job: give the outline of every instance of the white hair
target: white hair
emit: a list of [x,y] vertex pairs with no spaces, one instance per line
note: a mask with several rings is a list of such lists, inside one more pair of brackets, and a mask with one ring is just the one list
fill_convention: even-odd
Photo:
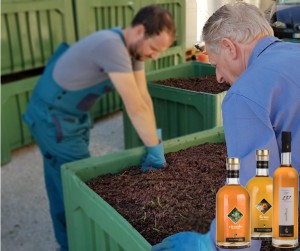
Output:
[[229,38],[237,42],[242,43],[248,43],[254,40],[259,37],[271,36],[274,34],[272,28],[262,12],[255,6],[240,1],[235,3],[225,5],[218,9],[206,22],[203,29],[202,38],[205,43],[206,49],[214,53],[218,53],[220,49],[220,42],[222,38]]

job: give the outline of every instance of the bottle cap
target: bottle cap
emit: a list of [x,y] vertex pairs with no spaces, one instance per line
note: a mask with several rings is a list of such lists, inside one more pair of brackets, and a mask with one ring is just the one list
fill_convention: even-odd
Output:
[[240,159],[238,158],[227,158],[226,161],[226,169],[229,170],[239,170],[240,163]]
[[257,150],[256,151],[256,155],[259,156],[269,156],[269,150],[265,149],[259,149]]
[[282,139],[282,152],[291,152],[291,132],[287,131],[283,131],[282,134],[281,141]]
[[258,169],[268,169],[269,154],[269,150],[265,149],[257,149],[256,152],[256,162],[257,160],[256,167]]

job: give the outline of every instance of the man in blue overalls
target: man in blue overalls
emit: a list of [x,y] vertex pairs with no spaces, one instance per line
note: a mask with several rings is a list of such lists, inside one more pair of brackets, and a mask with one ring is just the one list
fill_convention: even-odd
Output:
[[43,156],[46,187],[50,203],[50,211],[53,222],[56,238],[62,250],[68,250],[60,168],[62,164],[91,156],[88,149],[90,127],[87,112],[97,100],[106,92],[115,89],[121,97],[127,112],[137,132],[147,148],[147,153],[140,168],[144,172],[157,168],[163,168],[166,164],[163,147],[157,135],[156,125],[152,101],[147,88],[143,61],[149,58],[157,59],[160,52],[164,51],[173,43],[175,35],[175,26],[171,14],[166,10],[157,6],[148,6],[141,9],[134,18],[130,27],[124,29],[116,28],[96,32],[86,37],[69,47],[65,43],[60,46],[49,61],[45,70],[32,94],[24,119],[29,126]]
[[[256,149],[268,149],[270,153],[269,164],[270,176],[273,176],[274,170],[280,166],[281,144],[281,131],[292,131],[292,164],[300,174],[300,45],[296,43],[286,43],[273,36],[272,28],[258,8],[240,1],[234,4],[227,4],[218,9],[207,21],[203,29],[203,38],[210,62],[216,69],[216,75],[218,82],[228,82],[231,86],[224,99],[222,106],[222,112],[227,151],[229,157],[239,157],[241,162],[240,175],[240,182],[244,187],[248,180],[256,175]],[[209,233],[201,234],[193,232],[183,232],[172,235],[153,247],[153,251],[217,251],[225,250],[216,247],[216,224],[213,220]],[[251,247],[243,250],[248,251],[259,251],[261,247],[261,240],[251,240]]]

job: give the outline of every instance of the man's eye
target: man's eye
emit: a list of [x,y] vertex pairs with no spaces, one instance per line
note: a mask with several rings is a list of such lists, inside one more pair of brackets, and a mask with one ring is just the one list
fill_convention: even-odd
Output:
[[159,52],[158,49],[155,48],[151,46],[150,49],[155,52]]

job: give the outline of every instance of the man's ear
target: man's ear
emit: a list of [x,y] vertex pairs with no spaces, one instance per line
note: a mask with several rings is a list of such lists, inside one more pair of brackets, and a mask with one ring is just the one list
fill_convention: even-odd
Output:
[[221,47],[227,54],[229,56],[233,59],[235,59],[237,56],[237,45],[234,43],[235,42],[227,38],[222,38],[221,43]]
[[137,25],[133,28],[135,28],[136,35],[137,37],[144,36],[145,28],[143,24],[138,24],[140,25]]

